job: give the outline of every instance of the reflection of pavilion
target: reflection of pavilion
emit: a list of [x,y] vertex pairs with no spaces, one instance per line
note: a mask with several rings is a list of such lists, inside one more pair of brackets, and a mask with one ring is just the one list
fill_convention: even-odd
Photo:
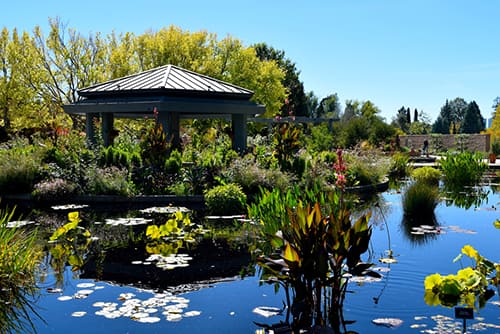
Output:
[[101,133],[105,146],[111,145],[114,137],[113,123],[115,117],[124,118],[133,118],[156,117],[175,147],[180,146],[180,138],[179,131],[181,118],[231,118],[233,147],[236,151],[243,152],[246,148],[247,124],[247,117],[265,113],[265,107],[250,101],[253,92],[241,87],[171,65],[166,65],[147,71],[81,89],[77,92],[81,98],[78,102],[64,106],[64,110],[69,114],[86,114],[86,133],[89,141],[94,141],[95,135],[94,120],[101,119]]
[[235,247],[229,244],[226,239],[204,238],[193,247],[189,254],[193,259],[189,261],[189,266],[166,270],[159,268],[153,264],[132,264],[133,261],[144,261],[149,255],[145,250],[145,244],[129,244],[125,247],[118,247],[106,250],[105,257],[101,264],[100,259],[90,255],[81,271],[80,278],[88,278],[115,282],[121,284],[127,284],[145,288],[164,289],[184,285],[190,286],[202,282],[211,282],[238,276],[244,268],[251,264],[251,256],[249,250],[245,247]]

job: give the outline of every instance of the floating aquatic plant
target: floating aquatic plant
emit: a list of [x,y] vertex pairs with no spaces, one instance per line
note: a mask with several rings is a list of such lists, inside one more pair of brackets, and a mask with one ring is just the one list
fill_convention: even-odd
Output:
[[466,305],[469,307],[480,308],[484,307],[486,301],[494,295],[494,291],[489,286],[498,286],[500,282],[500,264],[492,262],[480,255],[476,249],[469,245],[462,247],[461,253],[454,260],[454,262],[461,260],[464,255],[475,261],[475,265],[466,267],[457,271],[457,273],[444,276],[438,273],[433,274],[426,277],[424,282],[425,294],[424,298],[426,303],[433,306],[440,305],[448,307],[452,307],[456,305]]

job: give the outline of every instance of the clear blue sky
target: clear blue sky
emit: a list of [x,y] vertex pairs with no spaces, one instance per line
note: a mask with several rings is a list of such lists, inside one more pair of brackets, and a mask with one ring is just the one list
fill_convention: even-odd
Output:
[[142,33],[150,29],[157,30],[172,24],[192,32],[202,30],[215,33],[221,38],[230,35],[241,40],[246,46],[262,41],[276,49],[285,51],[285,56],[295,63],[306,91],[312,91],[320,98],[336,92],[343,103],[346,99],[370,100],[382,110],[382,115],[389,121],[401,106],[423,110],[434,121],[446,99],[463,98],[468,102],[476,100],[484,117],[491,117],[493,100],[500,95],[500,0],[326,0],[322,1],[286,0],[226,1],[152,0],[130,1],[101,0],[69,1],[9,0],[0,7],[0,26],[30,31],[38,24],[47,33],[48,18],[60,17],[62,21],[83,34],[98,32],[106,34],[112,31]]

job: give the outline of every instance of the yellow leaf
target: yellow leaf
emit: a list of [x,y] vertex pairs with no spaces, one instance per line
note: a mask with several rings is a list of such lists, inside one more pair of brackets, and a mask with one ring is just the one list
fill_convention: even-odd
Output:
[[500,229],[500,220],[498,219],[493,223],[495,228]]
[[155,225],[151,225],[147,227],[146,232],[146,236],[150,237],[152,239],[156,239],[160,238],[160,233],[159,228]]
[[465,245],[462,249],[462,253],[469,257],[474,259],[477,261],[479,261],[479,253],[473,247],[469,245]]
[[74,221],[78,222],[80,221],[79,218],[79,212],[77,211],[73,212],[68,213],[68,220],[71,222],[76,222]]
[[425,290],[424,299],[425,303],[430,306],[436,306],[440,305],[440,302],[439,295],[435,293],[431,290]]
[[283,257],[286,261],[293,262],[299,262],[300,259],[298,254],[294,248],[288,243],[287,242],[284,252]]
[[442,276],[438,273],[434,274],[432,274],[426,277],[424,283],[425,290],[432,290],[436,287],[439,287],[442,281]]

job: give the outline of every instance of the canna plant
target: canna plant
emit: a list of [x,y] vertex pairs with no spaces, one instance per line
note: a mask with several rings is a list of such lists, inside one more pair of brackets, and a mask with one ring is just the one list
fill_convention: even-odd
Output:
[[[258,204],[253,206],[249,212],[251,217],[259,220],[262,234],[267,244],[258,248],[262,251],[257,258],[257,263],[261,268],[261,280],[284,288],[288,310],[286,322],[292,316],[291,326],[294,333],[313,328],[322,328],[331,327],[336,332],[340,332],[340,327],[344,326],[343,305],[350,275],[378,274],[368,271],[372,264],[363,262],[360,257],[367,251],[372,231],[369,224],[370,214],[361,215],[355,222],[351,221],[351,214],[343,199],[343,187],[345,180],[342,174],[345,170],[342,166],[341,155],[335,168],[338,175],[337,190],[326,194],[318,189],[314,191],[308,190],[302,192],[303,201],[299,192],[288,192],[284,202],[274,200],[278,195],[271,196],[263,201],[263,206],[271,211],[257,210]],[[318,195],[314,201],[314,194]]]

